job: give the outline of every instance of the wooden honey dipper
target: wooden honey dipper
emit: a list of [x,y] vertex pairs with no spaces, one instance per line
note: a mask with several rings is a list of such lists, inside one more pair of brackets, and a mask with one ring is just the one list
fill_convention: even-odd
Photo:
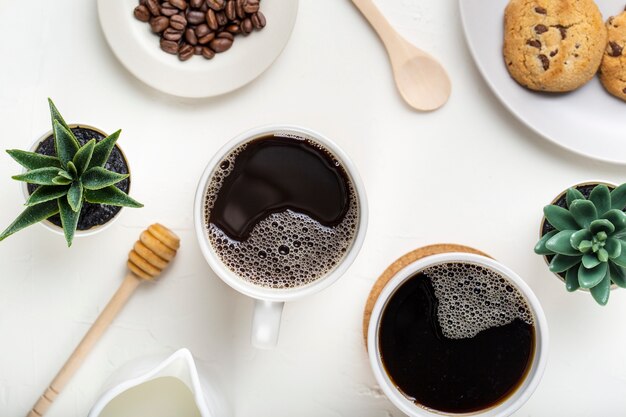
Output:
[[48,387],[32,408],[26,417],[40,417],[44,415],[58,395],[81,365],[85,358],[116,316],[121,310],[140,283],[144,280],[152,281],[165,269],[175,256],[180,245],[180,240],[176,234],[160,224],[153,224],[143,231],[138,240],[129,254],[127,265],[130,271],[116,292]]

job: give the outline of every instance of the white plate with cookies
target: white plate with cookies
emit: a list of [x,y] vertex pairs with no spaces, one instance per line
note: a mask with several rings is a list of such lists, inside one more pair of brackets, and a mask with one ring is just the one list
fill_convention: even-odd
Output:
[[[237,89],[251,82],[268,69],[281,53],[290,38],[297,16],[298,0],[260,0],[260,9],[266,19],[266,24],[261,31],[254,31],[247,36],[236,35],[231,48],[224,52],[218,53],[211,59],[205,59],[200,54],[182,62],[176,55],[165,53],[160,46],[160,37],[154,34],[149,23],[137,19],[134,15],[134,10],[139,4],[139,0],[98,0],[98,10],[101,26],[106,39],[113,52],[124,66],[141,81],[158,90],[175,96],[191,98],[201,98],[221,95]],[[161,7],[163,0],[154,1]]]
[[[540,135],[560,146],[576,153],[596,159],[626,165],[626,101],[612,95],[604,88],[597,75],[592,76],[589,67],[578,69],[579,61],[597,59],[597,53],[590,54],[579,42],[571,42],[578,27],[573,26],[562,29],[556,22],[561,19],[568,1],[574,3],[581,0],[535,0],[525,3],[524,7],[530,7],[532,11],[524,10],[524,21],[514,22],[522,33],[523,43],[517,44],[519,50],[530,55],[518,58],[522,68],[530,73],[520,75],[519,67],[511,71],[520,81],[515,81],[506,66],[515,67],[514,60],[503,55],[505,11],[510,0],[459,0],[462,20],[468,45],[476,63],[486,82],[501,101],[517,118]],[[602,16],[603,22],[624,12],[624,0],[598,0],[596,3]],[[562,73],[567,75],[565,82],[556,83],[539,73],[551,69],[557,77]],[[618,53],[608,42],[617,35],[609,31],[607,42],[603,49],[602,56]],[[583,85],[569,92],[539,92],[543,87],[548,90],[569,89],[576,83]],[[619,57],[610,58],[626,60],[626,46]],[[626,38],[615,39],[621,48]],[[514,19],[509,11],[509,24]],[[614,92],[619,96],[622,92],[621,88]],[[563,57],[564,49],[568,55],[567,59]],[[560,69],[558,65],[569,65]],[[624,81],[626,89],[626,75]]]

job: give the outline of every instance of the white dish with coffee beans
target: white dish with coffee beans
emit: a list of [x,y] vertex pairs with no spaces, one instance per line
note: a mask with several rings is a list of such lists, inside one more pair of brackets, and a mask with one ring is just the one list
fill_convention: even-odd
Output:
[[[626,123],[623,117],[626,113],[626,104],[608,94],[601,85],[597,77],[573,92],[561,94],[538,93],[524,88],[513,80],[506,69],[502,53],[504,12],[509,0],[494,0],[487,5],[484,1],[470,0],[459,0],[462,20],[466,38],[469,48],[478,68],[489,86],[502,103],[523,123],[540,135],[563,148],[588,157],[613,163],[626,164]],[[605,20],[623,11],[624,0],[597,0],[596,2]]]
[[[233,91],[251,82],[268,69],[280,54],[289,40],[296,19],[298,8],[298,0],[260,0],[260,7],[264,20],[262,29],[256,17],[257,30],[252,29],[250,35],[235,34],[234,39],[216,39],[214,47],[221,48],[220,42],[233,42],[222,53],[213,53],[207,46],[203,54],[198,48],[196,56],[185,55],[164,52],[169,43],[162,49],[159,35],[154,33],[149,22],[140,21],[133,12],[139,4],[139,0],[98,0],[98,9],[101,26],[109,45],[122,64],[136,77],[153,88],[172,95],[190,98],[199,98],[215,96]],[[162,1],[156,1],[160,8]]]

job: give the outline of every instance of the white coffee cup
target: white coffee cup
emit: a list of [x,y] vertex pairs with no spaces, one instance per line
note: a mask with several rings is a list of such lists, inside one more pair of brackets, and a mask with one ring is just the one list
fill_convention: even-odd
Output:
[[[417,260],[411,263],[398,272],[383,288],[374,305],[368,327],[367,334],[367,345],[370,363],[376,379],[385,394],[393,404],[408,416],[413,417],[451,417],[462,416],[491,417],[502,417],[509,416],[521,407],[530,397],[538,385],[543,374],[546,365],[548,349],[548,331],[547,322],[542,308],[537,298],[528,285],[514,272],[492,259],[483,256],[467,253],[452,252],[428,256]],[[404,395],[391,380],[384,368],[379,347],[379,333],[382,314],[388,302],[398,288],[406,281],[417,273],[431,266],[444,263],[456,263],[465,262],[479,265],[497,273],[506,279],[522,293],[531,308],[534,320],[535,338],[535,346],[533,359],[529,370],[515,391],[502,402],[490,408],[476,412],[460,414],[450,413],[430,409],[416,404]]]
[[[237,136],[220,149],[207,166],[199,182],[194,203],[194,216],[196,233],[203,255],[215,273],[227,284],[241,293],[255,299],[251,339],[253,346],[260,348],[272,348],[277,344],[282,312],[285,302],[292,301],[318,292],[328,287],[344,274],[355,259],[361,247],[365,237],[368,215],[366,196],[361,180],[354,165],[345,153],[329,139],[318,133],[308,129],[285,125],[273,125],[253,129]],[[354,187],[359,207],[358,225],[352,244],[341,261],[324,276],[307,285],[285,289],[276,289],[259,286],[245,280],[237,275],[223,263],[209,241],[204,210],[205,195],[208,183],[223,158],[236,148],[258,138],[270,136],[276,134],[302,140],[307,139],[318,143],[330,151],[343,167]]]

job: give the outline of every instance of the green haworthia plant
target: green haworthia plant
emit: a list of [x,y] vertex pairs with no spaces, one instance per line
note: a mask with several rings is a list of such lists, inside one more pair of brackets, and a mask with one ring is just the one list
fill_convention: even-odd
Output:
[[566,208],[555,205],[549,205],[544,208],[544,217],[555,229],[543,235],[533,250],[540,255],[553,255],[549,267],[552,272],[565,274],[566,289],[571,292],[581,288],[589,289],[592,296],[599,305],[607,305],[612,284],[626,289],[626,214],[622,211],[626,205],[626,184],[621,185],[611,191],[606,185],[601,184],[594,187],[587,200],[582,193],[574,188],[568,189],[566,193]]
[[28,171],[11,178],[38,186],[25,203],[26,208],[9,227],[0,234],[0,241],[28,226],[47,219],[55,214],[59,214],[68,246],[71,246],[82,208],[84,202],[116,206],[137,207],[144,207],[114,185],[130,176],[109,171],[104,168],[119,136],[120,130],[98,142],[94,139],[81,146],[70,128],[66,123],[53,102],[49,99],[56,156],[47,156],[36,153],[19,150],[7,150],[8,154]]

